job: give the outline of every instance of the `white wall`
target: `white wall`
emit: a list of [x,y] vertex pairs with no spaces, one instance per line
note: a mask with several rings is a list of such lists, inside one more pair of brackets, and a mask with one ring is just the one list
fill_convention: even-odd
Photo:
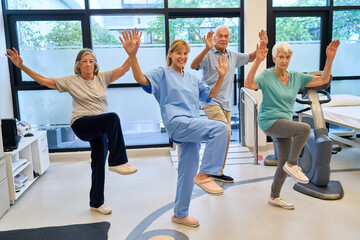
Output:
[[[244,2],[245,6],[244,10],[245,14],[244,13],[245,48],[245,52],[250,53],[256,49],[256,45],[259,41],[258,33],[262,29],[266,29],[266,4],[267,0],[245,0]],[[253,117],[252,113],[249,111],[245,111],[245,130],[246,128],[245,137],[245,144],[248,146],[253,146],[253,134],[254,130]],[[259,133],[258,144],[259,148],[266,146],[266,136],[259,128]],[[262,96],[261,91],[256,91],[248,90],[258,102],[258,108],[261,102]],[[258,73],[266,68],[266,60],[264,60],[258,69]],[[247,74],[253,63],[249,63],[249,64],[245,66],[245,79]],[[247,103],[251,106],[251,102]]]
[[10,81],[8,65],[7,57],[4,55],[6,51],[5,37],[5,33],[3,17],[2,12],[2,8],[0,5],[0,105],[1,117],[4,118],[11,118],[14,116],[13,113],[12,97],[11,94]]

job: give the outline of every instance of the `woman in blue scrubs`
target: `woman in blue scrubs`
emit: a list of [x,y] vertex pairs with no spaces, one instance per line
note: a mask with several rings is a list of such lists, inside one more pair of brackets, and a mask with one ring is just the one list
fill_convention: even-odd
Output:
[[[193,227],[197,227],[200,223],[197,219],[189,216],[188,211],[194,184],[196,184],[209,194],[214,195],[223,195],[223,189],[214,182],[211,175],[220,175],[220,172],[225,154],[228,135],[227,126],[221,122],[200,118],[199,111],[199,100],[209,102],[211,98],[216,97],[220,89],[227,71],[227,63],[223,54],[221,61],[219,57],[219,67],[215,66],[220,76],[212,89],[204,82],[184,70],[190,48],[188,43],[181,39],[174,40],[171,44],[167,59],[167,67],[160,67],[155,69],[150,72],[143,74],[138,63],[136,55],[140,42],[141,33],[136,28],[131,31],[123,31],[120,40],[129,56],[131,66],[135,80],[140,83],[145,91],[154,95],[159,104],[163,121],[170,138],[175,142],[180,143],[180,159],[178,169],[177,189],[176,194],[174,212],[172,219],[173,222]],[[206,146],[202,160],[199,173],[196,175],[199,165],[199,153],[201,141],[206,141]]]

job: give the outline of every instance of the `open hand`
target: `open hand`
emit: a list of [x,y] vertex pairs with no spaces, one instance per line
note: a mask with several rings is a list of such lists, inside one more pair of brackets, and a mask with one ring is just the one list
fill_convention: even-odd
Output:
[[17,66],[18,68],[22,68],[21,67],[23,63],[23,60],[22,59],[18,53],[18,51],[13,47],[12,49],[14,50],[7,49],[6,52],[8,53],[4,55],[6,56],[11,60],[13,64]]
[[225,53],[224,55],[223,53],[220,61],[220,57],[218,57],[219,67],[215,65],[215,67],[219,73],[220,76],[225,76],[227,72],[228,62],[229,64],[229,59],[226,61]]
[[260,42],[263,41],[267,44],[268,44],[268,38],[266,32],[267,31],[262,29],[259,33]]
[[137,52],[140,45],[142,33],[141,31],[139,36],[139,30],[136,28],[131,31],[129,29],[128,31],[126,30],[122,31],[123,40],[120,36],[119,38],[125,50],[128,54],[129,56],[132,55],[136,55]]
[[206,44],[206,48],[209,49],[211,49],[214,45],[214,35],[213,37],[214,32],[213,31],[209,31],[206,36],[204,34],[204,40]]
[[340,40],[338,38],[337,40],[333,40],[328,46],[326,49],[326,54],[328,58],[334,59],[338,48],[340,44]]
[[267,43],[268,42],[262,41],[261,40],[260,44],[261,45],[257,44],[256,56],[256,60],[262,62],[266,57],[268,52]]

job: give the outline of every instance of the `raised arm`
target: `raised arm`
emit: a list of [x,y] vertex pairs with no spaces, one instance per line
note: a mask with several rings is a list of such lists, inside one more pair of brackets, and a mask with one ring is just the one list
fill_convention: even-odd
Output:
[[5,54],[12,62],[12,63],[23,71],[30,77],[41,85],[45,86],[51,89],[57,89],[54,78],[47,78],[33,71],[29,68],[24,65],[22,59],[15,48],[13,48],[13,50],[8,49],[6,50],[7,54]]
[[327,59],[326,60],[325,66],[323,72],[321,76],[314,76],[312,80],[305,86],[308,87],[314,87],[323,85],[329,82],[331,72],[332,64],[336,54],[338,48],[340,44],[340,40],[336,39],[338,40],[333,40],[328,46],[326,50]]
[[120,36],[119,38],[125,50],[129,56],[130,64],[135,80],[139,83],[146,86],[150,86],[151,85],[149,81],[143,74],[140,67],[137,59],[136,54],[140,45],[140,40],[142,33],[142,31],[139,36],[139,30],[136,28],[131,31],[125,31],[127,30],[122,31],[123,40]]
[[130,59],[128,58],[124,63],[123,65],[117,68],[112,70],[112,77],[111,82],[114,82],[115,81],[124,75],[130,68]]
[[261,41],[260,44],[260,46],[257,46],[256,55],[257,56],[250,70],[247,75],[244,85],[245,87],[253,90],[257,90],[258,88],[257,84],[255,81],[255,76],[258,68],[262,61],[266,58],[268,51],[267,47],[266,49],[267,44],[265,41]]
[[206,45],[202,52],[192,61],[191,66],[192,69],[197,69],[203,60],[208,51],[214,46],[214,35],[213,37],[214,32],[213,31],[209,31],[206,36],[204,34],[204,40],[206,44]]
[[[259,40],[260,42],[264,41],[266,44],[267,46],[268,42],[268,38],[265,30],[262,29],[259,33]],[[255,51],[249,54],[249,62],[253,62],[255,60],[256,56],[256,49]]]
[[225,56],[223,53],[220,61],[220,57],[218,57],[219,66],[220,67],[216,66],[215,67],[219,74],[219,76],[216,83],[215,84],[212,88],[212,89],[208,97],[211,98],[215,98],[218,94],[220,90],[224,80],[225,76],[227,72],[228,62],[229,64],[229,58],[226,62],[225,57]]

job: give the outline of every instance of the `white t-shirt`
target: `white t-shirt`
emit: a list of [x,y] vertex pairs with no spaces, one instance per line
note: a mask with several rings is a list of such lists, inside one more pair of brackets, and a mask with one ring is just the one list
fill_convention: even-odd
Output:
[[84,80],[81,76],[77,75],[71,75],[59,78],[55,78],[55,83],[59,92],[68,92],[72,96],[73,102],[73,109],[70,124],[71,125],[78,119],[85,116],[89,116],[102,114],[108,112],[107,103],[107,93],[106,91],[108,86],[111,82],[112,75],[112,71],[106,71],[97,74],[93,80]]

